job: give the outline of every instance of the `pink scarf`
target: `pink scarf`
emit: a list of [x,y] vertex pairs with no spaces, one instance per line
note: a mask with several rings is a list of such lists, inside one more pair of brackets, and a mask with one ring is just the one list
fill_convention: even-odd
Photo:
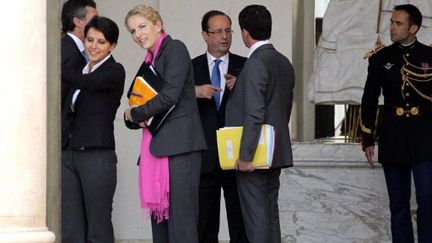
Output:
[[162,32],[156,44],[155,50],[152,54],[150,50],[147,50],[147,53],[144,60],[147,63],[151,63],[154,67],[155,61],[155,59],[158,53],[163,40],[166,38],[167,34]]
[[[142,129],[143,132],[141,144],[140,157],[138,181],[138,186],[139,190],[141,207],[152,217],[159,223],[169,218],[169,168],[168,157],[154,157],[150,151],[150,144],[152,136],[148,129]],[[158,53],[163,40],[168,34],[162,33],[156,45],[155,54],[148,51],[145,58],[145,62],[154,64],[154,60]]]

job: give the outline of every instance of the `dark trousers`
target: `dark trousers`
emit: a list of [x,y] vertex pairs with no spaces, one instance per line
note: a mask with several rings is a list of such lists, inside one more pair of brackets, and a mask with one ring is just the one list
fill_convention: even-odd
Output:
[[424,161],[411,165],[383,165],[386,181],[390,204],[392,238],[394,243],[409,243],[414,242],[414,237],[410,209],[411,183],[411,174],[413,175],[417,205],[418,203],[417,214],[418,243],[432,243],[432,161]]
[[201,152],[191,152],[183,154],[169,157],[169,183],[170,187],[169,198],[169,219],[158,224],[152,217],[151,221],[153,240],[154,243],[198,243],[198,237],[197,229],[198,221],[198,194],[201,163]]
[[66,150],[62,150],[61,187],[61,225],[62,243],[114,243],[114,237],[113,228],[111,220],[112,205],[116,184],[116,168],[117,158],[114,150],[95,149],[86,151]]
[[278,195],[280,184],[279,178],[281,171],[280,169],[272,169],[268,170],[256,170],[253,172],[236,172],[236,182],[237,184],[243,219],[248,240],[252,243],[281,243],[281,234],[279,218],[278,199]]
[[199,221],[198,225],[199,241],[201,243],[219,243],[218,239],[220,220],[221,187],[223,189],[228,223],[229,234],[231,243],[243,243],[248,242],[244,228],[243,222],[235,179],[235,173],[233,170],[225,171],[218,169],[212,172],[201,174],[199,193]]

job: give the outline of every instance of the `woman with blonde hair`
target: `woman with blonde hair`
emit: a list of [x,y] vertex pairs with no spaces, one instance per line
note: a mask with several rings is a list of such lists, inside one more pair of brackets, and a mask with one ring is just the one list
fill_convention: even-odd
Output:
[[[143,136],[141,146],[139,165],[139,185],[141,206],[150,213],[154,242],[180,242],[191,243],[198,242],[197,226],[198,218],[198,194],[201,160],[201,150],[206,149],[206,145],[199,116],[195,95],[192,65],[190,57],[186,47],[181,41],[172,39],[163,29],[163,22],[159,13],[151,7],[139,4],[130,11],[125,18],[125,24],[133,39],[138,45],[147,51],[143,65],[149,65],[153,68],[163,83],[162,88],[155,97],[144,104],[124,111],[127,127],[134,129],[142,127]],[[175,107],[157,133],[151,134],[145,124],[149,119],[167,111],[173,106]],[[130,92],[133,86],[132,82]]]

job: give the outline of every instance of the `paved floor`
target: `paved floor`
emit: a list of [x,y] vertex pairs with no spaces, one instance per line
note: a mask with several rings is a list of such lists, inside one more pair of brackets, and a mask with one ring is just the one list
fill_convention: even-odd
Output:
[[[383,173],[380,167],[373,169],[368,168],[364,159],[357,146],[343,145],[339,148],[325,145],[310,145],[298,144],[294,146],[295,166],[282,171],[280,179],[279,209],[282,238],[282,243],[391,243],[388,202]],[[219,238],[222,242],[228,242],[227,226],[223,206],[221,212],[221,230]],[[122,240],[117,243],[148,243],[152,241]],[[415,221],[415,202],[412,202],[413,221]]]
[[[389,231],[389,216],[385,189],[381,169],[376,169],[340,167],[324,167],[320,168],[314,167],[300,167],[285,169],[281,175],[281,183],[279,203],[281,228],[283,243],[293,242],[306,243],[318,243],[327,242],[331,243],[364,242],[391,242]],[[146,243],[150,241],[125,240],[117,243]],[[225,235],[220,240],[228,240]]]

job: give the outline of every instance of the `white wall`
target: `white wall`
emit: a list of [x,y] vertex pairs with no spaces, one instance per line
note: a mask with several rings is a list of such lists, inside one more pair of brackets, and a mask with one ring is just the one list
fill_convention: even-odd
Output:
[[[242,42],[238,22],[238,13],[247,5],[256,3],[265,5],[272,12],[273,22],[272,41],[277,49],[283,53],[290,59],[292,55],[292,15],[291,0],[279,0],[257,1],[237,0],[239,1],[221,0],[217,1],[207,0],[149,0],[145,1],[129,0],[121,1],[111,0],[97,1],[100,15],[110,17],[119,25],[120,31],[119,43],[113,54],[116,59],[124,65],[127,75],[126,79],[125,94],[135,74],[143,59],[145,52],[133,42],[124,25],[124,18],[127,12],[137,4],[147,4],[159,9],[163,19],[166,32],[174,38],[182,40],[188,48],[192,58],[205,52],[206,47],[201,35],[201,19],[203,14],[209,10],[216,9],[223,11],[232,17],[234,33],[231,51],[241,55],[247,55],[248,50]],[[128,130],[123,123],[122,115],[127,106],[127,100],[125,95],[115,121],[115,130],[118,160],[118,183],[114,201],[113,220],[117,239],[151,239],[151,231],[149,221],[145,219],[140,209],[137,191],[137,169],[136,164],[140,139],[139,131]],[[222,220],[220,240],[228,240],[228,235],[226,225],[226,220]]]
[[[241,39],[240,29],[238,23],[238,13],[246,6],[252,4],[261,4],[266,6],[272,14],[273,27],[271,39],[277,49],[291,59],[292,53],[291,49],[292,43],[292,27],[291,0],[271,0],[263,1],[239,0],[235,1],[223,0],[216,1],[206,0],[187,0],[179,1],[161,0],[159,4],[161,13],[165,23],[165,30],[175,38],[181,39],[187,46],[192,57],[202,54],[206,50],[206,46],[201,36],[201,23],[202,15],[206,12],[213,9],[221,10],[230,16],[232,21],[232,28],[234,31],[231,51],[238,54],[246,56],[248,51]],[[176,1],[181,4],[175,4]]]

